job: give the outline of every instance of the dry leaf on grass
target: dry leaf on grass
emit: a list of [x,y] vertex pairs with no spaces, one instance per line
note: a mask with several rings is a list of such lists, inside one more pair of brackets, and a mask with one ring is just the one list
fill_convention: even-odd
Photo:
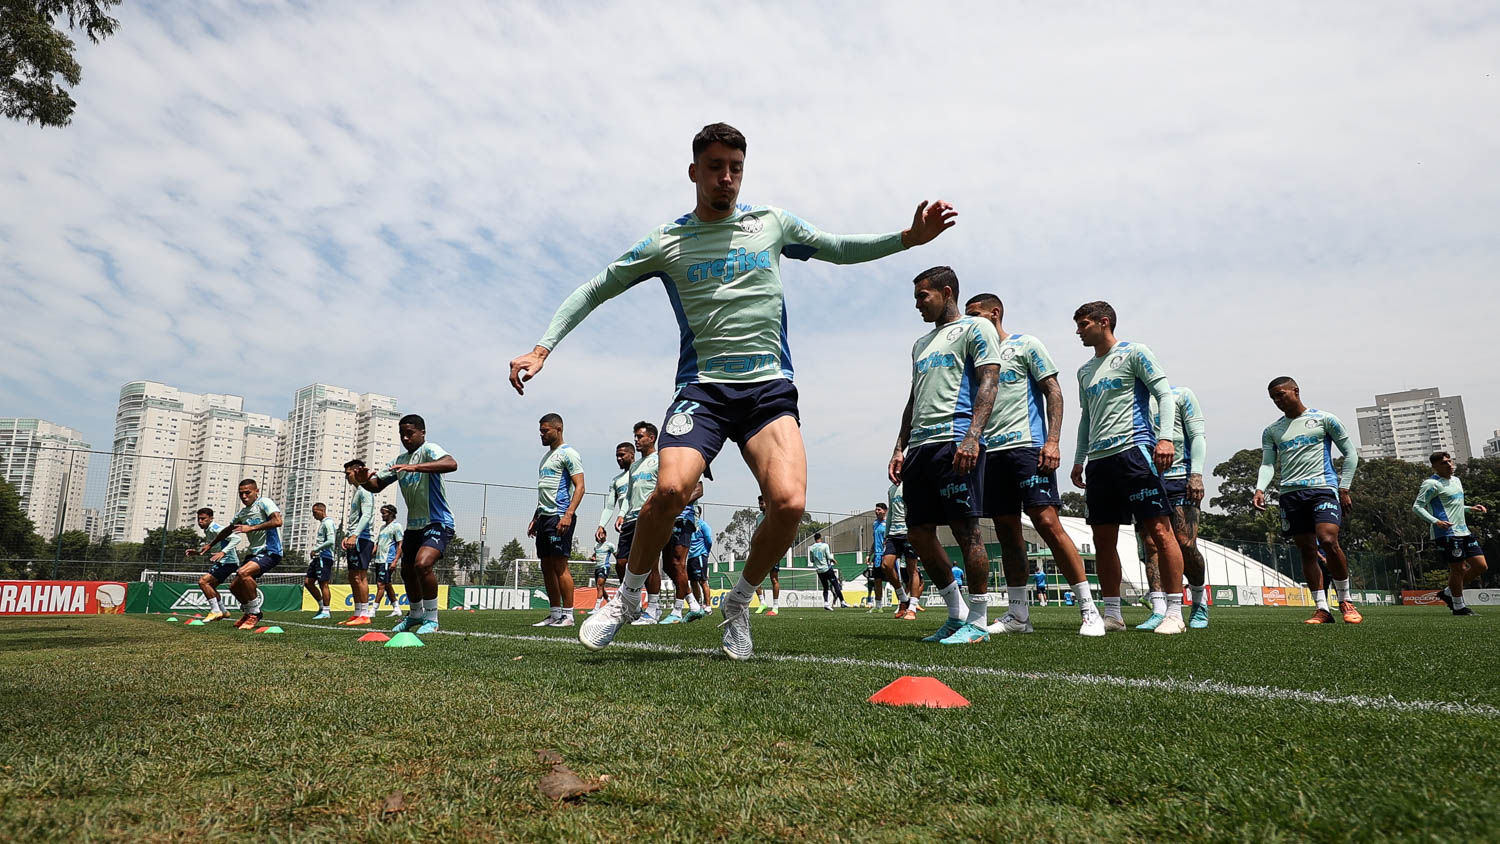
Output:
[[576,798],[588,793],[602,789],[606,783],[602,780],[594,781],[586,781],[578,777],[573,771],[563,764],[555,764],[551,773],[543,776],[539,783],[539,789],[546,796],[554,800],[566,800]]
[[405,795],[399,791],[395,791],[386,796],[383,802],[382,813],[382,817],[388,817],[400,813],[405,812],[407,808],[405,804]]

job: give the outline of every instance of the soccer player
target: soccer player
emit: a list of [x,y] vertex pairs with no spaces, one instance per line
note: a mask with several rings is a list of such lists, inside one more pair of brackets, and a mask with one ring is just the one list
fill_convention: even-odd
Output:
[[598,541],[590,558],[594,565],[593,577],[596,590],[596,600],[592,610],[597,611],[608,599],[607,590],[608,570],[616,554],[615,545],[606,541]]
[[[231,534],[220,542],[204,544],[201,548],[185,550],[185,555],[209,555],[210,569],[197,581],[200,589],[209,602],[209,611],[202,620],[206,623],[226,617],[217,589],[218,585],[233,576],[239,567],[237,538]],[[204,506],[197,511],[196,518],[199,528],[205,531],[205,538],[216,537],[225,527],[213,521],[214,511]]]
[[870,557],[870,564],[866,572],[867,589],[870,600],[869,614],[883,609],[885,594],[885,582],[882,563],[886,541],[886,518],[888,511],[885,502],[877,502],[874,507],[875,519],[872,531],[872,543]]
[[836,588],[836,579],[833,573],[834,563],[829,545],[823,541],[821,532],[814,532],[814,543],[809,546],[807,557],[809,563],[816,571],[823,597],[825,610],[832,611],[835,600],[833,596]]
[[319,605],[319,611],[313,616],[313,620],[330,618],[330,583],[334,561],[334,549],[337,539],[337,520],[327,515],[325,503],[319,502],[313,505],[312,514],[318,525],[310,555],[310,563],[305,576],[305,587]]
[[915,620],[916,595],[907,585],[919,583],[915,563],[916,556],[909,542],[903,486],[898,483],[892,483],[889,488],[886,508],[887,520],[885,543],[880,561],[883,577],[896,590],[899,602],[894,618],[900,620]]
[[375,510],[375,496],[355,483],[353,469],[366,466],[363,460],[353,459],[344,464],[345,480],[354,487],[349,503],[345,526],[345,537],[342,543],[355,610],[351,618],[339,623],[346,626],[362,626],[370,624],[377,605],[370,602],[368,584],[369,571],[375,548],[375,533],[373,525]]
[[[693,533],[696,529],[695,505],[689,503],[674,521],[674,530],[668,545],[663,551],[662,558],[663,568],[674,584],[676,606],[670,614],[661,620],[661,624],[674,624],[687,622],[686,616],[699,613],[702,618],[702,608],[693,589],[688,572],[688,563]],[[704,494],[701,481],[696,484],[690,502],[695,502]]]
[[1463,589],[1465,584],[1484,574],[1487,564],[1482,547],[1474,538],[1466,524],[1466,511],[1473,510],[1482,515],[1488,512],[1484,505],[1466,505],[1461,480],[1454,474],[1456,466],[1449,452],[1439,451],[1430,456],[1430,461],[1435,474],[1422,482],[1413,505],[1413,511],[1430,525],[1431,537],[1435,541],[1437,557],[1449,570],[1448,585],[1437,594],[1456,616],[1473,616],[1475,612],[1465,604]]
[[[909,538],[947,605],[949,615],[941,627],[922,641],[954,645],[989,641],[987,623],[989,559],[980,531],[985,473],[985,450],[982,442],[996,394],[1000,359],[998,338],[990,321],[959,314],[959,279],[950,267],[940,266],[927,269],[914,278],[914,302],[924,321],[936,326],[913,344],[910,393],[889,467],[890,480],[905,487]],[[967,606],[948,557],[937,535],[937,525],[947,523],[959,544],[970,585]]]
[[1044,607],[1048,606],[1047,581],[1046,576],[1040,563],[1033,575],[1034,586],[1038,599],[1039,606]]
[[455,534],[455,522],[447,503],[442,475],[458,470],[457,460],[440,446],[427,440],[425,422],[421,416],[409,413],[398,421],[398,435],[407,451],[395,458],[383,472],[373,473],[364,468],[356,469],[356,477],[364,488],[376,494],[397,481],[407,508],[408,524],[402,539],[401,572],[407,590],[409,613],[393,628],[393,632],[413,632],[423,635],[439,630],[437,599],[438,581],[434,568]]
[[[764,588],[758,584],[755,590],[755,595],[759,602],[756,614],[764,613],[770,616],[777,616],[781,592],[780,585],[780,573],[783,557],[778,557],[771,568],[768,576],[771,586],[771,599],[767,602]],[[752,531],[752,547],[754,544],[754,538],[766,518],[766,505],[764,495],[759,495],[757,499],[758,511]]]
[[684,619],[689,622],[695,621],[707,616],[712,611],[712,597],[708,582],[708,556],[713,547],[713,534],[709,523],[702,517],[702,507],[695,507],[694,521],[695,525],[689,549],[688,576],[691,590],[698,603],[698,608],[690,610]]
[[[1300,397],[1300,388],[1292,377],[1280,376],[1269,383],[1268,394],[1283,416],[1263,431],[1262,458],[1252,503],[1258,511],[1267,507],[1266,491],[1279,466],[1280,509],[1284,536],[1293,540],[1301,554],[1304,573],[1318,608],[1306,624],[1333,624],[1323,577],[1318,564],[1318,550],[1321,545],[1335,586],[1341,616],[1346,623],[1359,624],[1363,618],[1351,600],[1347,560],[1339,541],[1342,512],[1352,506],[1350,490],[1358,463],[1357,452],[1342,422],[1335,415],[1306,407]],[[1332,450],[1336,446],[1345,459],[1340,474],[1334,471]],[[1164,573],[1165,582],[1178,583]]]
[[[626,495],[621,517],[616,565],[618,575],[623,585],[632,548],[636,540],[637,521],[644,504],[656,490],[659,464],[656,446],[658,431],[655,425],[643,420],[634,425],[633,432],[636,453],[640,454],[631,464],[628,470]],[[647,609],[643,612],[634,614],[630,623],[638,625],[656,624],[661,618],[660,609],[661,572],[658,565],[654,562],[644,585],[647,596]],[[654,561],[659,552],[666,550],[665,543],[662,548],[651,551]],[[640,598],[638,589],[635,599]]]
[[605,503],[595,534],[596,543],[605,543],[607,539],[607,528],[613,515],[616,533],[623,527],[623,518],[626,512],[629,480],[629,469],[634,461],[636,452],[634,444],[630,442],[622,442],[617,445],[615,454],[617,465],[621,471],[611,480],[609,489],[605,496]]
[[748,608],[755,589],[791,545],[805,507],[806,457],[800,433],[780,266],[782,258],[823,260],[842,264],[872,261],[928,242],[953,225],[956,213],[946,202],[921,203],[906,231],[866,236],[833,236],[776,207],[737,205],[747,145],[743,134],[724,123],[707,125],[694,137],[688,177],[697,187],[694,211],[655,229],[611,265],[568,297],[533,350],[511,361],[511,384],[520,393],[526,380],[536,376],[558,342],[602,302],[650,278],[662,281],[678,320],[682,340],[675,395],[665,415],[658,491],[640,517],[638,547],[615,601],[580,626],[579,638],[590,650],[605,647],[640,612],[633,604],[653,567],[657,547],[664,545],[697,483],[727,440],[735,441],[768,503],[765,525],[755,533],[742,577],[721,603],[724,651],[735,660],[753,655]]
[[576,510],[585,493],[584,469],[579,453],[564,441],[564,423],[560,414],[548,413],[539,419],[539,434],[542,444],[549,449],[539,465],[538,504],[527,530],[528,536],[534,537],[550,607],[548,616],[531,626],[573,626],[575,589],[568,563],[572,548]]
[[[1000,541],[1007,592],[1007,612],[987,630],[992,633],[1031,633],[1034,629],[1030,621],[1027,582],[1028,559],[1021,517],[1023,511],[1051,552],[1062,573],[1080,596],[1081,636],[1104,636],[1104,623],[1094,603],[1081,556],[1058,517],[1061,500],[1056,480],[1064,403],[1057,369],[1045,346],[1034,336],[1007,332],[1003,325],[1004,305],[997,295],[983,292],[966,301],[966,314],[990,321],[1000,342],[998,383],[994,408],[983,435],[986,449],[984,503]],[[1037,590],[1045,607],[1045,579]]]
[[229,524],[220,529],[206,545],[211,546],[220,544],[232,533],[245,535],[248,544],[247,555],[236,572],[230,587],[231,593],[239,600],[244,613],[234,626],[240,629],[254,629],[261,619],[263,600],[257,585],[258,578],[276,567],[282,560],[283,550],[279,530],[283,523],[282,513],[274,502],[259,495],[258,484],[254,479],[244,479],[238,486],[237,493],[243,506]]
[[[1193,391],[1187,387],[1171,386],[1171,394],[1176,404],[1175,423],[1171,433],[1174,449],[1173,465],[1162,477],[1172,508],[1170,518],[1175,538],[1183,558],[1183,570],[1193,600],[1188,621],[1189,628],[1199,629],[1208,627],[1208,608],[1206,596],[1206,563],[1196,543],[1200,516],[1200,504],[1204,494],[1202,472],[1207,460],[1205,422],[1201,407]],[[1137,629],[1152,630],[1165,618],[1167,590],[1174,589],[1180,592],[1183,585],[1163,582],[1156,553],[1148,547],[1145,562],[1152,613]],[[1160,434],[1160,412],[1154,395],[1151,402],[1153,424]]]
[[402,611],[391,582],[393,566],[401,559],[402,539],[405,527],[396,521],[397,509],[394,505],[387,504],[379,508],[383,524],[378,534],[376,548],[372,565],[372,576],[377,584],[376,594],[371,607],[371,616],[379,608],[382,593],[392,606],[390,617],[401,617]]
[[[1117,313],[1107,302],[1097,301],[1082,305],[1073,314],[1078,336],[1096,355],[1078,370],[1081,411],[1071,481],[1085,492],[1105,610],[1104,630],[1125,630],[1120,601],[1123,574],[1117,546],[1119,526],[1137,520],[1144,545],[1159,556],[1163,583],[1181,584],[1182,556],[1171,527],[1171,506],[1160,474],[1172,466],[1175,452],[1170,435],[1158,437],[1150,424],[1150,396],[1155,395],[1163,412],[1159,428],[1170,433],[1177,413],[1166,374],[1146,345],[1116,339]],[[1180,589],[1167,597],[1166,617],[1153,632],[1171,635],[1185,632]],[[1086,594],[1076,583],[1072,589],[1081,600]],[[1089,471],[1085,482],[1085,460]]]

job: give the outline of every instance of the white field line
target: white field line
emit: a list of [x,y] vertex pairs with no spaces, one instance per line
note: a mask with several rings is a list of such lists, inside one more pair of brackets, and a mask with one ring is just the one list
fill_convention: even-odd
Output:
[[[1390,696],[1346,695],[1263,686],[1242,685],[1213,680],[1134,678],[1111,675],[1050,671],[1028,671],[978,666],[938,665],[805,654],[762,653],[756,654],[753,660],[887,669],[909,674],[958,674],[1014,680],[1044,681],[1077,686],[1109,687],[1190,694],[1207,694],[1264,701],[1284,701],[1407,714],[1440,714],[1500,719],[1500,707],[1479,703],[1398,699]],[[439,630],[442,635],[559,644],[582,648],[575,638],[552,636],[471,631]],[[694,656],[714,656],[720,654],[720,649],[692,648],[668,644],[626,641],[612,643],[611,648],[671,653]],[[335,633],[366,633],[371,627],[341,628],[279,620],[278,624]]]

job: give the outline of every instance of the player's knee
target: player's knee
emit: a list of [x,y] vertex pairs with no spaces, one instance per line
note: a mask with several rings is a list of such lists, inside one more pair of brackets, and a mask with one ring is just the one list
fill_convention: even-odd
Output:
[[212,588],[216,585],[213,581],[210,575],[205,574],[199,578],[198,584],[200,587],[205,589]]
[[800,520],[805,510],[805,491],[799,490],[775,492],[766,497],[766,511],[768,519],[774,517],[780,520],[795,521]]
[[1472,573],[1476,575],[1482,574],[1487,571],[1487,563],[1485,557],[1475,557],[1470,561],[1469,566]]

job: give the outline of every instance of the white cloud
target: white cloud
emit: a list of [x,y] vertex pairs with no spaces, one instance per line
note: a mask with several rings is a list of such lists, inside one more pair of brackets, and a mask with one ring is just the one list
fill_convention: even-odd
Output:
[[[909,305],[909,277],[933,262],[954,265],[969,290],[992,289],[1007,300],[1010,327],[1041,336],[1068,375],[1086,356],[1071,334],[1071,309],[1084,300],[1108,297],[1121,311],[1122,335],[1153,346],[1176,381],[1194,386],[1208,411],[1213,460],[1251,445],[1276,412],[1262,396],[1271,375],[1295,373],[1313,403],[1351,419],[1378,392],[1432,384],[1465,396],[1475,445],[1500,421],[1484,315],[1495,310],[1500,188],[1493,166],[1500,25],[1484,4],[1372,9],[1369,4],[1051,9],[955,4],[603,6],[445,5],[354,3],[197,5],[194,12],[122,6],[120,34],[82,52],[85,75],[74,125],[61,131],[0,124],[0,308],[12,317],[0,340],[4,410],[73,425],[106,443],[118,384],[138,378],[246,395],[248,409],[283,414],[294,389],[313,380],[392,393],[427,417],[472,478],[527,484],[534,469],[534,419],[556,409],[594,466],[635,419],[661,416],[675,368],[675,327],[660,290],[646,285],[606,305],[565,342],[523,400],[504,384],[506,362],[536,340],[558,301],[653,225],[689,209],[688,138],[702,123],[727,119],[750,136],[745,200],[782,205],[834,232],[900,228],[919,199],[943,196],[959,206],[960,225],[930,247],[876,264],[843,268],[788,262],[785,271],[816,508],[856,509],[876,497],[906,391],[904,355],[922,327]],[[752,500],[749,478],[732,454],[721,461],[715,500]]]

